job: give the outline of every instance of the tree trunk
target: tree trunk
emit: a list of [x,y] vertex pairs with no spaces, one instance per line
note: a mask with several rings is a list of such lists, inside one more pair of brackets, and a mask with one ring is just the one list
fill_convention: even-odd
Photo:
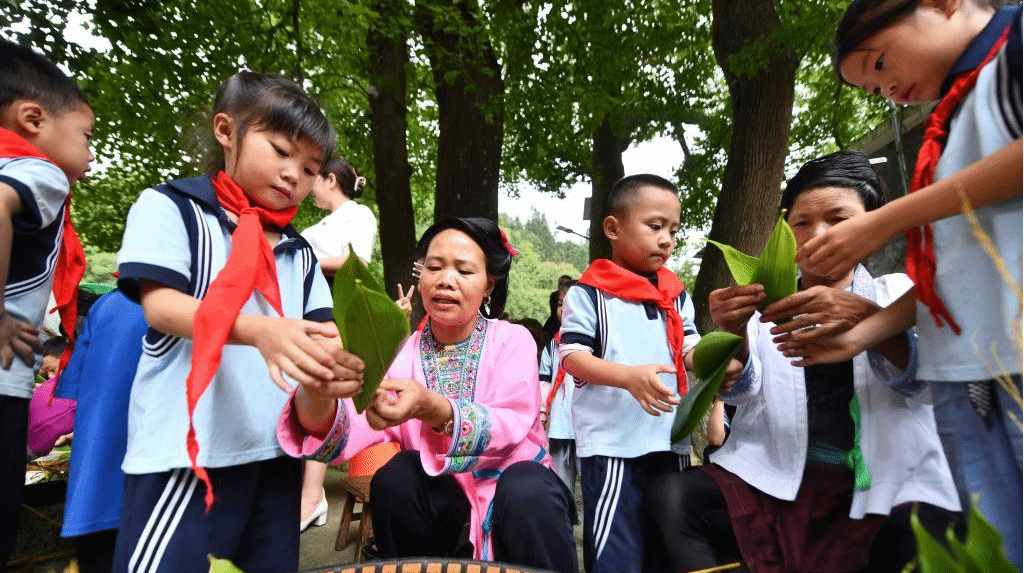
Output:
[[474,0],[459,0],[452,2],[417,1],[417,20],[431,64],[439,113],[435,209],[435,219],[453,216],[479,216],[498,220],[498,190],[503,131],[504,84],[500,65],[497,60],[485,27],[478,17],[479,9]]
[[603,219],[606,215],[607,198],[613,184],[625,174],[621,155],[628,146],[629,140],[618,137],[614,132],[610,119],[607,114],[592,136],[592,160],[591,171],[592,191],[590,208],[589,251],[590,262],[600,258],[611,258],[610,244],[603,231]]
[[[798,57],[780,38],[781,22],[770,0],[751,0],[744,2],[712,0],[714,53],[729,86],[733,120],[733,128],[727,162],[711,231],[710,238],[733,246],[747,253],[757,255],[763,247],[776,217],[791,120]],[[714,329],[707,308],[707,297],[712,290],[733,284],[718,248],[708,247],[705,251],[693,295],[698,307],[698,321],[702,332]],[[742,50],[746,62],[767,50],[766,63],[752,75],[736,72],[732,57]]]
[[[410,182],[411,170],[408,162],[407,141],[407,70],[409,59],[406,33],[397,26],[385,26],[371,27],[368,33],[371,126],[376,184],[376,199],[379,210],[380,237],[385,286],[390,295],[398,282],[406,286],[410,282],[416,241]],[[402,0],[377,0],[373,8],[382,14],[397,14],[404,10]]]

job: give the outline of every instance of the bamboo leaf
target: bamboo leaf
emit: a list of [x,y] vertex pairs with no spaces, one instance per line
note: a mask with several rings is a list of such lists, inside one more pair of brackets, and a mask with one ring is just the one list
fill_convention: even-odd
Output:
[[770,304],[792,294],[797,291],[797,266],[795,260],[797,248],[794,234],[784,219],[785,213],[781,213],[771,235],[760,257],[760,263],[755,280],[765,286],[766,299],[764,305]]
[[986,520],[977,508],[976,500],[972,504],[968,514],[966,550],[981,571],[993,573],[1014,572],[1018,571],[1005,556],[1003,548],[1003,539],[1001,533]]
[[729,363],[741,346],[744,338],[728,332],[714,331],[704,336],[694,350],[693,360],[694,364],[694,374],[699,378],[689,388],[677,407],[671,435],[672,441],[677,442],[691,434],[713,403],[714,397],[723,383]]
[[763,307],[796,292],[797,288],[796,241],[791,229],[785,221],[783,212],[778,218],[765,247],[759,257],[748,256],[733,247],[711,240],[707,241],[720,249],[737,285],[761,284],[765,287],[766,299],[760,306]]
[[353,399],[357,412],[361,413],[369,402],[409,331],[408,318],[381,288],[362,261],[357,256],[349,256],[334,276],[334,316],[344,347],[364,361],[365,368],[362,391]]
[[209,573],[246,573],[230,561],[231,560],[216,558],[210,553],[208,557],[210,564]]
[[362,391],[352,399],[358,412],[362,412],[368,404],[409,332],[408,318],[387,295],[366,287],[362,282],[357,282],[349,305],[344,311],[343,319],[346,336],[342,341],[348,350],[362,359],[365,365]]
[[957,564],[941,544],[923,527],[917,514],[916,506],[911,514],[911,525],[917,545],[918,559],[922,573],[948,573],[963,572],[964,568]]
[[728,245],[708,239],[708,242],[719,248],[722,252],[727,265],[735,281],[739,285],[746,285],[752,283],[757,273],[760,262],[759,258],[748,255]]

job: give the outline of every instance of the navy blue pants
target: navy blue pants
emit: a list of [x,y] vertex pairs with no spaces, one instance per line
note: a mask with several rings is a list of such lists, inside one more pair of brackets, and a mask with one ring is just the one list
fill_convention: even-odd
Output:
[[4,570],[15,544],[26,470],[29,399],[0,395],[0,571]]
[[302,460],[280,456],[270,460],[208,470],[216,499],[208,514],[205,510],[205,488],[189,467],[153,474],[126,475],[121,519],[116,545],[113,571],[118,572],[144,573],[199,572],[209,570],[208,554],[229,559],[247,573],[278,573],[294,571],[298,569],[300,504],[302,476]]
[[635,458],[620,458],[601,456],[580,457],[580,478],[584,510],[584,568],[589,573],[634,573],[662,570],[664,560],[662,554],[649,551],[647,540],[652,534],[650,524],[642,518],[641,507],[648,484],[662,474],[678,471],[689,466],[689,456],[666,452],[654,452]]
[[[407,450],[396,455],[373,476],[370,499],[377,548],[381,558],[420,556],[437,557],[470,557],[474,550],[468,543],[469,502],[456,480],[450,475],[428,476],[423,469],[417,451]],[[572,517],[575,511],[571,495],[554,472],[536,462],[525,461],[510,465],[498,478],[491,514],[491,537],[496,561],[568,573],[577,573],[576,549],[572,533]]]

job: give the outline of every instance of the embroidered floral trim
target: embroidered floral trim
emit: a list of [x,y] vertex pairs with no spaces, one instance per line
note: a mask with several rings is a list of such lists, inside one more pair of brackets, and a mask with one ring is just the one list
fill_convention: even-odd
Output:
[[455,401],[453,405],[454,423],[454,430],[451,449],[448,454],[443,473],[461,473],[473,469],[491,441],[492,430],[488,412],[484,406],[475,402]]
[[339,402],[338,407],[338,413],[334,423],[330,431],[319,448],[311,454],[304,458],[327,463],[337,458],[345,446],[350,432],[350,423],[348,417],[346,408]]
[[475,327],[467,340],[453,345],[445,345],[437,342],[432,336],[429,319],[425,324],[420,338],[419,351],[426,387],[432,391],[454,400],[473,401],[479,365],[489,322],[478,313]]

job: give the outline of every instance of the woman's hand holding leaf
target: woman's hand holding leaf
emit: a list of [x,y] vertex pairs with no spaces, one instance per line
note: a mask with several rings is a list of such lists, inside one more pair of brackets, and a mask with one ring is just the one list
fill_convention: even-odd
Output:
[[714,323],[720,330],[733,333],[741,336],[745,335],[747,323],[760,304],[765,300],[766,296],[763,285],[757,284],[751,284],[713,290],[709,295],[708,302],[711,317]]
[[761,322],[775,322],[776,326],[769,331],[776,337],[772,341],[779,344],[789,341],[800,343],[818,340],[848,331],[867,317],[879,311],[881,307],[864,297],[839,289],[818,285],[799,292],[774,303],[765,308],[761,318]]
[[419,419],[432,427],[440,426],[452,416],[450,405],[446,399],[431,391],[415,380],[405,378],[383,379],[365,411],[366,418],[373,429],[380,430],[399,425],[410,419]]

